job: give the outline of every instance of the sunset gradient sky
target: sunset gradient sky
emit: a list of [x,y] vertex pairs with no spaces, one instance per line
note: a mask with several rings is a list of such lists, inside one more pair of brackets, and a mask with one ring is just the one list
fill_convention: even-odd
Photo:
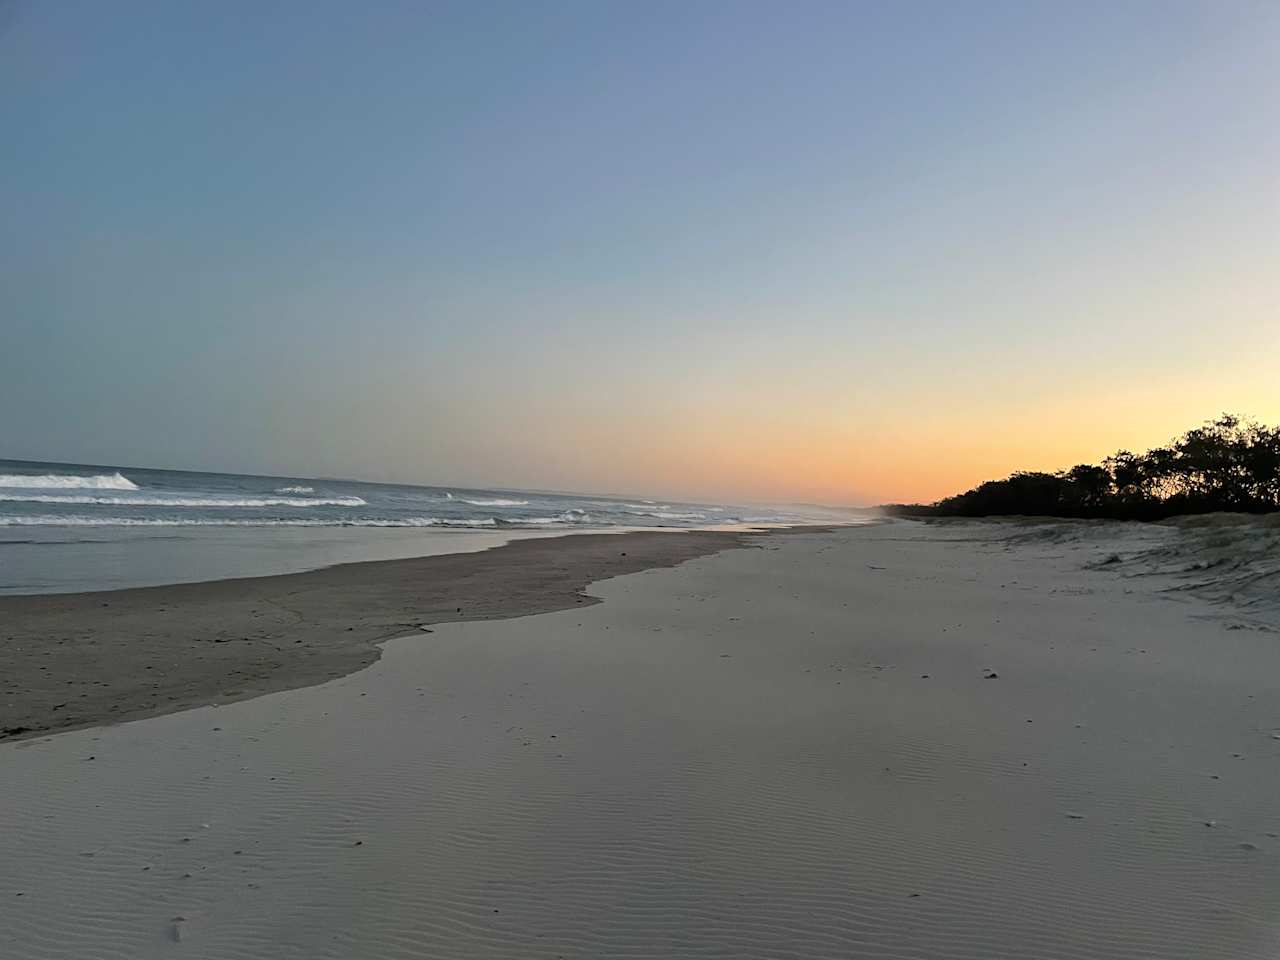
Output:
[[0,5],[0,200],[0,456],[434,483],[852,503],[935,498],[1018,468],[1056,469],[1127,447],[1143,449],[1226,409],[1280,422],[1280,5],[1271,2],[977,3],[206,3],[64,1]]

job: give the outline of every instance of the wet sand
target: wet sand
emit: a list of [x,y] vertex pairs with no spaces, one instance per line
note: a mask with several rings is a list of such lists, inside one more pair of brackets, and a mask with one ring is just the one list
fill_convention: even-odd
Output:
[[0,740],[136,718],[323,682],[364,667],[378,659],[380,641],[445,621],[508,618],[597,602],[581,592],[591,581],[654,567],[672,566],[698,556],[745,545],[760,534],[691,531],[585,535],[518,541],[478,553],[347,564],[305,573],[91,593],[0,597]]

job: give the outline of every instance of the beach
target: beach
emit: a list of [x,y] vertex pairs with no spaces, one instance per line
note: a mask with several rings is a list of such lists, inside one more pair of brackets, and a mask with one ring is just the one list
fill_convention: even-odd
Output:
[[[1276,601],[1278,527],[1260,519],[1218,518],[1161,525],[1016,521],[883,524],[767,533],[641,533],[524,541],[474,555],[347,565],[295,575],[93,594],[1,599],[5,726],[30,726],[0,745],[0,955],[27,958],[657,957],[1264,958],[1280,953],[1280,625]],[[108,720],[113,705],[137,721],[47,733]]]
[[371,664],[379,655],[377,643],[439,622],[524,616],[598,601],[581,592],[593,580],[647,568],[667,566],[748,541],[744,534],[719,531],[585,534],[548,540],[503,540],[483,534],[466,535],[479,552],[337,565],[303,573],[99,592],[0,597],[0,678],[0,740],[97,723],[114,722],[317,683]]
[[0,370],[0,960],[1280,960],[1280,288],[1275,105],[1280,3],[806,4],[258,3],[249,19],[214,3],[0,3],[4,321]]

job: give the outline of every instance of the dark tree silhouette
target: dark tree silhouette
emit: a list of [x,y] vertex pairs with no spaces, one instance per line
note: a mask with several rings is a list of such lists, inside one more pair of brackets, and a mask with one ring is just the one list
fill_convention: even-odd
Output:
[[981,516],[1022,515],[1153,520],[1179,515],[1220,511],[1259,513],[1280,510],[1280,427],[1272,428],[1226,413],[1160,447],[1141,455],[1121,450],[1098,465],[1082,464],[1057,473],[1018,472],[1003,480],[988,481],[971,490],[930,504],[894,504],[883,507],[890,514],[904,516]]

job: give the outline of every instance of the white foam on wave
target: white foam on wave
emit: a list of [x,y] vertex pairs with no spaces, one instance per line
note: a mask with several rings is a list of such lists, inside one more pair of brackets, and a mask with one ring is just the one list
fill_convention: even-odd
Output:
[[315,491],[313,487],[300,485],[286,486],[276,488],[274,492],[278,494],[313,494]]
[[648,511],[627,511],[634,515],[666,520],[695,521],[708,519],[706,514],[698,512],[666,510],[650,510]]
[[496,526],[499,522],[494,518],[461,519],[457,518],[423,517],[408,517],[395,519],[369,518],[361,518],[349,521],[341,521],[338,525],[366,527],[444,527],[465,529],[470,528],[487,528]]
[[473,506],[488,507],[511,507],[528,505],[529,501],[525,500],[507,499],[498,498],[494,499],[462,499],[459,501]]
[[432,517],[324,519],[320,518],[234,518],[200,517],[187,518],[66,516],[44,515],[0,517],[0,526],[167,527],[342,527],[488,529],[496,527],[517,528],[524,526],[571,525],[593,522],[584,511],[571,510],[554,517],[540,517],[510,521],[501,521],[493,517],[469,519]]
[[0,488],[21,489],[93,489],[116,490],[138,490],[138,486],[119,472],[91,476],[58,474],[26,475],[0,474]]
[[523,518],[516,522],[520,524],[540,525],[592,523],[592,518],[585,510],[574,508],[553,517],[545,517]]
[[256,497],[242,498],[234,497],[214,498],[210,497],[154,496],[108,496],[41,494],[0,494],[0,501],[76,505],[149,506],[156,507],[213,508],[305,507],[331,506],[354,507],[364,506],[368,503],[360,497],[311,498],[297,497]]
[[0,517],[0,526],[74,526],[97,527],[375,527],[430,527],[487,528],[497,526],[495,518],[464,520],[450,518],[416,517],[397,519],[358,518],[341,520],[311,518],[143,518],[39,515],[32,516]]

